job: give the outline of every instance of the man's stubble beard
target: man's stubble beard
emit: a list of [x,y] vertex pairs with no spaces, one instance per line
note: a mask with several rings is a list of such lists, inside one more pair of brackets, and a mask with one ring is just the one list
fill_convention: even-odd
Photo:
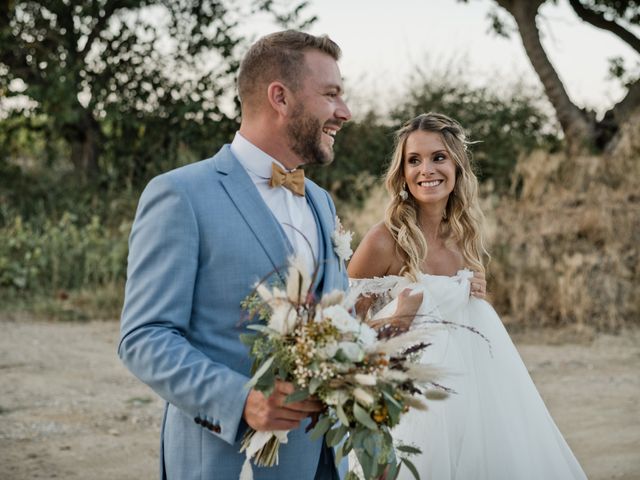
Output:
[[287,128],[287,131],[292,151],[302,159],[305,165],[319,164],[320,165],[327,165],[331,163],[335,157],[332,149],[323,149],[321,141],[322,135],[322,126],[318,120],[307,114],[302,104],[298,104],[295,108],[292,115],[291,121]]

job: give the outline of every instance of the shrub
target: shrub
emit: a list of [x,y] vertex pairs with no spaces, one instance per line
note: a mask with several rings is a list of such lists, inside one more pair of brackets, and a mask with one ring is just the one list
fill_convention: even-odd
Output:
[[89,286],[100,286],[124,280],[126,273],[127,237],[131,224],[123,223],[115,230],[108,230],[96,215],[87,223],[79,222],[75,215],[67,212],[57,221],[47,220],[41,225],[23,221],[22,217],[17,216],[0,230],[2,238],[7,240],[0,242],[0,288],[27,293],[55,292],[61,290],[78,289]]

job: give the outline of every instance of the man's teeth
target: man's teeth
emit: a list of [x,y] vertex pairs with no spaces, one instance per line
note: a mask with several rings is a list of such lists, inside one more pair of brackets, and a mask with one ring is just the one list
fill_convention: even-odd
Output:
[[331,130],[326,128],[323,128],[322,132],[332,137],[335,137],[336,133],[336,131],[335,130]]
[[434,187],[442,183],[442,180],[433,180],[435,181],[422,182],[418,182],[418,185],[425,187]]

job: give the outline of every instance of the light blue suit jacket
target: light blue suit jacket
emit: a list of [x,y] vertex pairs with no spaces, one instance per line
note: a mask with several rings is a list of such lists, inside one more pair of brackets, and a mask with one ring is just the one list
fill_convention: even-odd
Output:
[[[283,271],[292,250],[283,230],[263,200],[246,172],[234,157],[227,144],[212,158],[177,169],[154,178],[142,194],[131,233],[127,280],[118,354],[130,371],[167,401],[161,439],[161,478],[180,480],[238,479],[245,454],[239,454],[239,441],[247,426],[241,417],[248,392],[246,387],[252,362],[247,347],[239,341],[239,335],[247,331],[240,305],[257,281],[277,269]],[[336,478],[332,453],[321,440],[313,442],[303,427],[289,433],[289,443],[281,446],[278,467],[254,468],[254,479],[293,479]],[[335,208],[328,193],[310,181],[305,180],[307,198],[319,227],[320,270],[315,287],[318,293],[347,288],[345,268],[335,254],[330,236],[335,227]],[[346,468],[343,462],[340,469],[343,476]]]

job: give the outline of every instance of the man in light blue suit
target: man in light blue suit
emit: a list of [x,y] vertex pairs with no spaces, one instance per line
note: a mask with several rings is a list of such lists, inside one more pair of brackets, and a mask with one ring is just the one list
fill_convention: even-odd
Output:
[[242,124],[231,145],[226,145],[213,157],[153,178],[141,196],[131,234],[128,273],[118,354],[129,369],[167,401],[161,435],[161,478],[184,480],[238,479],[244,459],[239,442],[248,425],[257,430],[291,429],[288,443],[281,446],[278,466],[254,469],[254,479],[333,479],[345,474],[345,463],[336,471],[333,453],[322,440],[312,441],[304,431],[310,420],[309,416],[321,408],[313,399],[284,405],[284,399],[293,386],[282,382],[270,398],[246,387],[252,361],[238,336],[247,330],[240,304],[260,278],[286,266],[289,255],[301,254],[309,266],[317,264],[319,269],[314,289],[319,294],[347,287],[345,269],[332,244],[331,235],[335,228],[335,209],[329,194],[307,179],[302,185],[298,166],[314,163],[327,164],[333,160],[333,138],[351,115],[342,97],[342,81],[338,67],[339,47],[327,37],[316,37],[292,30],[264,36],[249,49],[241,65],[237,83],[242,106]]

